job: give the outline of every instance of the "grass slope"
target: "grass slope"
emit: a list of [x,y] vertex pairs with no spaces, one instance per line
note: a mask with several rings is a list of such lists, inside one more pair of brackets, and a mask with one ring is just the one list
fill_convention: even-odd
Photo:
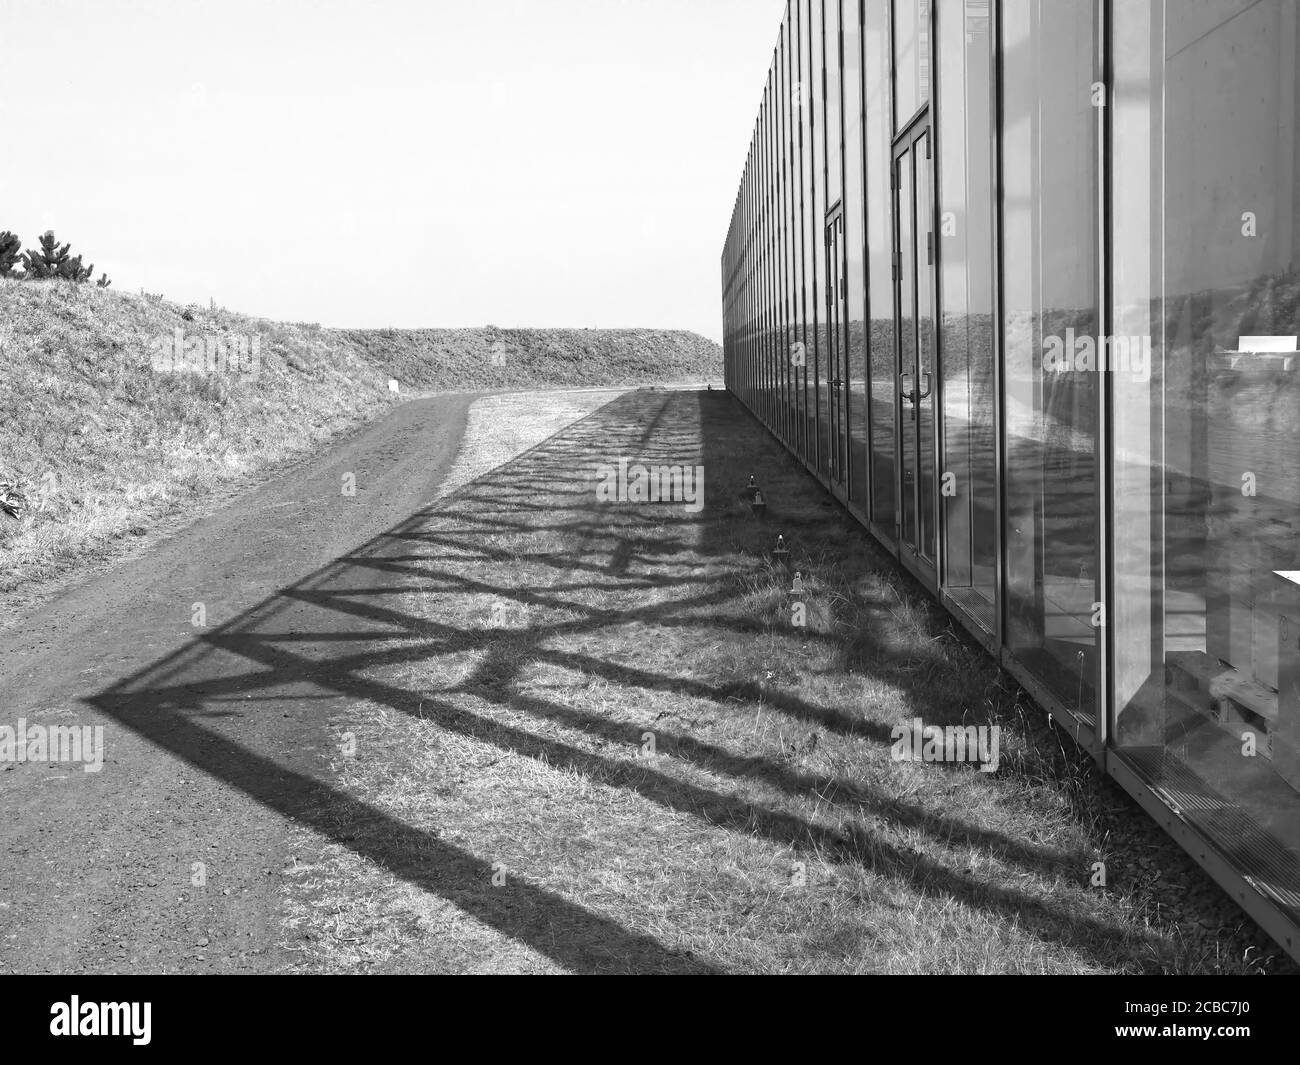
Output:
[[[720,348],[695,335],[642,331],[501,331],[504,346],[495,349],[497,330],[394,332],[330,330],[316,325],[271,322],[219,309],[187,308],[150,297],[86,286],[0,280],[0,480],[19,483],[31,502],[20,521],[0,514],[0,592],[12,605],[20,592],[96,558],[116,553],[121,542],[146,533],[165,516],[190,512],[202,498],[319,447],[378,415],[397,399],[386,387],[390,375],[412,390],[467,390],[569,384],[593,385],[708,377],[720,369]],[[260,344],[259,372],[162,373],[151,368],[152,344],[179,329],[187,337],[242,337]]]
[[[392,402],[385,376],[339,336],[314,326],[271,323],[224,311],[190,310],[142,296],[62,283],[39,284],[0,281],[0,403],[6,415],[0,426],[0,478],[19,481],[32,503],[19,521],[0,516],[0,593],[8,593],[105,552],[115,540],[142,534],[161,517],[188,506],[212,490],[317,446],[379,413]],[[215,334],[259,339],[261,361],[258,373],[157,372],[151,368],[151,344],[180,327],[187,337]]]
[[721,349],[717,344],[691,332],[643,329],[498,329],[490,326],[478,329],[350,330],[343,334],[392,377],[413,388],[463,388],[471,390],[505,388],[592,387],[635,384],[660,384],[722,380]]

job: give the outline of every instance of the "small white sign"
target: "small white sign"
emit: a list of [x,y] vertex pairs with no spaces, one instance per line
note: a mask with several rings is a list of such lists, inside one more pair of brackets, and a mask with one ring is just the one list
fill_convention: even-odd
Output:
[[1297,336],[1290,336],[1243,335],[1239,337],[1239,346],[1237,350],[1244,353],[1295,353],[1297,349]]
[[388,388],[391,392],[398,393],[400,390],[398,381],[394,379],[388,379]]

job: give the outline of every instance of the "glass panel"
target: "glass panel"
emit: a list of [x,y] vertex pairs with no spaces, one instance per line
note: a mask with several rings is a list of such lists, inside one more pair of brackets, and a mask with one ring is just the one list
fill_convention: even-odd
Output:
[[780,193],[779,170],[779,88],[776,62],[774,57],[770,76],[771,90],[768,123],[768,155],[769,175],[767,204],[769,241],[769,273],[771,289],[771,312],[769,322],[769,353],[771,373],[770,423],[775,431],[780,431],[781,385],[783,366],[781,335],[781,316],[780,215],[778,206]]
[[740,344],[738,348],[740,363],[741,397],[749,403],[749,370],[752,364],[749,350],[750,272],[753,268],[754,258],[750,253],[749,212],[749,193],[750,159],[745,160],[745,178],[741,188],[740,204],[741,218],[741,243],[740,252],[742,264],[741,271]]
[[793,431],[794,371],[791,358],[794,302],[793,298],[791,260],[794,234],[790,224],[790,203],[793,190],[790,168],[791,94],[784,47],[777,53],[780,67],[779,77],[783,86],[782,102],[777,124],[776,162],[778,186],[775,207],[778,217],[779,246],[782,298],[782,314],[778,344],[782,383],[782,437],[789,441]]
[[842,214],[837,213],[832,223],[827,227],[828,269],[828,303],[830,398],[827,444],[830,455],[830,474],[838,482],[843,483],[846,473],[847,442],[844,417],[845,300],[844,271],[844,234]]
[[808,259],[808,223],[805,202],[808,185],[808,147],[809,95],[807,45],[804,27],[807,20],[807,0],[795,0],[790,6],[793,12],[794,65],[796,86],[794,103],[796,116],[795,142],[797,178],[795,206],[798,232],[797,251],[799,263],[799,291],[798,340],[802,344],[800,365],[796,365],[797,403],[800,419],[795,431],[795,451],[801,458],[807,454],[807,427],[810,411],[807,396],[808,381],[807,366],[807,351],[812,346],[811,309],[809,298],[813,268]]
[[756,384],[759,365],[757,345],[758,283],[758,263],[757,222],[755,209],[757,178],[757,132],[755,138],[751,162],[747,200],[749,241],[747,252],[747,259],[749,263],[748,327],[747,352],[749,402],[752,408],[756,401]]
[[766,378],[766,345],[765,341],[766,289],[765,266],[765,220],[762,208],[765,176],[763,124],[763,111],[760,107],[756,139],[754,203],[755,250],[755,353],[756,357],[755,410],[762,417],[764,409]]
[[1097,259],[1097,109],[1092,102],[1092,85],[1098,81],[1094,0],[1008,0],[1003,6],[1003,136],[1004,390],[1007,519],[1006,542],[1007,648],[1067,706],[1093,721],[1100,616],[1094,613],[1098,601],[1096,439],[1099,388],[1095,362],[1098,326]]
[[911,149],[899,156],[895,191],[899,254],[898,271],[898,297],[899,372],[904,395],[902,473],[902,539],[913,544],[916,538],[916,480],[917,468],[915,410],[912,400],[916,386],[915,276],[916,270],[913,235],[913,196],[914,186]]
[[827,402],[822,429],[822,446],[824,471],[833,478],[837,478],[838,472],[835,460],[835,438],[837,431],[837,390],[834,383],[837,375],[839,329],[838,312],[840,303],[838,289],[841,280],[839,264],[839,247],[836,222],[826,226],[824,238],[825,245],[826,285],[824,304],[826,311],[826,333],[827,345],[824,359],[828,381]]
[[841,0],[828,0],[825,4],[826,119],[824,126],[826,140],[827,162],[827,192],[825,202],[829,211],[838,202],[842,194],[842,149],[841,66],[839,36],[839,9]]
[[750,325],[749,329],[750,363],[750,405],[756,409],[758,376],[760,368],[758,345],[758,321],[760,292],[759,281],[759,250],[757,204],[758,166],[758,135],[756,127],[752,154],[749,196],[749,215],[750,245],[748,255],[750,263]]
[[782,439],[787,432],[789,359],[788,328],[788,267],[786,255],[785,214],[785,197],[787,193],[785,131],[788,112],[783,57],[784,41],[778,39],[775,70],[774,144],[773,149],[775,187],[774,210],[775,256],[777,299],[777,312],[774,351],[777,371],[777,411],[776,424]]
[[797,0],[799,81],[800,89],[799,103],[800,117],[799,140],[800,162],[799,204],[801,237],[801,255],[803,284],[801,301],[804,351],[804,364],[800,369],[800,379],[803,388],[800,405],[803,422],[799,435],[799,455],[807,461],[810,455],[814,414],[813,385],[813,353],[815,346],[815,314],[814,283],[816,267],[816,245],[812,235],[815,218],[812,201],[812,122],[813,100],[809,35],[809,0]]
[[791,382],[792,305],[791,288],[789,206],[790,186],[789,161],[790,86],[786,58],[786,27],[783,21],[778,48],[778,73],[781,89],[778,113],[779,135],[778,151],[780,194],[778,205],[779,216],[782,305],[782,318],[779,348],[782,384],[782,404],[781,431],[783,439],[788,439],[791,426],[791,408],[793,397]]
[[945,540],[945,585],[949,595],[989,632],[995,631],[997,507],[994,372],[993,238],[994,180],[992,94],[992,50],[990,0],[963,0],[937,6],[938,92],[939,261],[941,302],[940,353],[945,454],[940,478]]
[[895,129],[901,129],[920,107],[929,101],[929,0],[893,0],[894,21],[893,44],[896,102]]
[[772,72],[770,69],[767,107],[764,122],[764,158],[766,170],[763,207],[765,222],[765,238],[767,305],[765,336],[767,352],[767,422],[770,427],[775,427],[777,393],[776,322],[778,307],[778,297],[776,281],[775,232],[775,212],[773,208],[775,191],[775,169],[773,157],[774,141],[773,125],[775,113],[775,95],[772,85]]
[[750,345],[750,335],[752,308],[752,245],[750,199],[752,171],[752,152],[747,162],[742,200],[742,209],[744,216],[743,234],[744,244],[742,252],[744,258],[743,281],[744,287],[743,320],[742,373],[743,395],[749,403],[749,376],[752,365]]
[[774,367],[772,326],[775,301],[773,288],[771,188],[772,182],[770,119],[772,114],[770,74],[761,115],[761,150],[762,174],[760,208],[762,231],[763,310],[762,327],[763,381],[762,410],[764,420],[769,427],[773,424],[773,393]]
[[1115,151],[1135,180],[1116,182],[1113,219],[1115,336],[1111,344],[1114,422],[1116,554],[1115,740],[1143,775],[1185,795],[1184,815],[1218,842],[1265,892],[1295,901],[1300,884],[1300,437],[1300,199],[1297,195],[1300,25],[1292,0],[1218,1],[1194,5],[1146,3],[1119,6],[1115,24]]
[[935,360],[933,260],[933,219],[930,162],[930,136],[928,131],[917,140],[913,151],[915,212],[916,312],[917,375],[914,379],[917,440],[917,549],[922,558],[933,564],[935,557],[935,458],[937,451],[934,386],[936,369]]
[[790,379],[790,412],[787,442],[794,447],[802,423],[800,370],[795,345],[802,340],[802,277],[800,268],[801,226],[798,214],[798,183],[800,179],[798,164],[798,134],[799,112],[798,63],[795,21],[796,4],[787,5],[783,34],[785,67],[788,87],[787,127],[785,140],[787,157],[786,168],[788,192],[786,200],[786,215],[788,254],[790,266],[789,296],[790,300],[790,326],[788,340],[788,355]]
[[765,354],[764,319],[766,292],[764,267],[765,263],[764,239],[765,227],[763,210],[764,168],[762,156],[762,131],[760,126],[757,142],[753,205],[754,212],[755,260],[755,302],[756,310],[755,333],[755,350],[757,369],[755,397],[760,411],[762,407],[765,372]]
[[892,127],[888,9],[884,3],[868,3],[864,5],[863,48],[865,155],[865,195],[868,267],[868,309],[870,325],[866,338],[869,348],[871,519],[879,534],[892,541],[896,536],[895,483],[896,479],[895,450],[896,353],[894,346],[894,319],[892,263],[893,235],[890,184]]
[[779,431],[782,400],[782,385],[785,361],[782,339],[782,276],[780,254],[780,214],[779,205],[781,192],[780,171],[779,77],[774,57],[772,73],[771,113],[769,117],[769,200],[770,268],[772,291],[772,313],[770,321],[770,353],[773,379],[772,384],[771,415],[773,428]]
[[843,85],[844,106],[845,162],[844,226],[847,264],[847,369],[845,386],[848,408],[850,447],[849,464],[851,473],[850,498],[864,508],[869,505],[866,412],[867,378],[864,231],[863,138],[861,42],[858,0],[844,0],[843,39],[844,70]]
[[809,352],[810,380],[814,390],[811,400],[815,422],[809,458],[814,459],[819,470],[825,473],[828,457],[825,446],[818,438],[826,433],[828,380],[827,373],[827,338],[825,300],[825,250],[824,219],[826,206],[825,191],[825,118],[823,88],[823,0],[810,0],[809,15],[812,98],[812,184],[809,205],[812,214],[809,233],[811,241],[810,257],[818,266],[818,277],[814,278],[815,347]]
[[750,199],[751,221],[751,284],[752,288],[751,323],[751,345],[752,359],[751,382],[751,402],[755,411],[759,411],[762,363],[761,358],[761,336],[760,332],[762,288],[761,283],[761,232],[758,206],[761,175],[760,160],[760,137],[757,127],[755,133],[753,167]]

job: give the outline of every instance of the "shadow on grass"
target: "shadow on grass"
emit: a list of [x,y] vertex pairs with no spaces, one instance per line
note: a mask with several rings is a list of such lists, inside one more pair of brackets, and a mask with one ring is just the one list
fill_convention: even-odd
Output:
[[[723,706],[753,703],[836,733],[888,746],[891,729],[846,707],[826,707],[763,683],[669,675],[578,650],[550,648],[548,641],[599,633],[613,626],[708,626],[758,636],[765,627],[751,617],[725,615],[743,592],[728,578],[695,574],[700,557],[763,556],[775,529],[738,519],[733,490],[751,469],[793,463],[725,393],[628,393],[558,435],[196,640],[191,646],[89,699],[93,705],[166,750],[573,971],[708,972],[717,967],[521,878],[494,888],[490,861],[411,826],[335,787],[322,765],[257,739],[256,716],[280,701],[318,715],[323,749],[330,702],[368,701],[551,766],[567,767],[681,813],[835,861],[855,863],[1015,921],[1046,941],[1061,942],[1101,965],[1133,957],[1134,935],[1020,891],[1000,888],[859,828],[838,832],[787,811],[764,808],[679,779],[650,765],[595,753],[467,709],[456,697],[468,696],[632,748],[639,742],[640,727],[518,691],[524,666],[546,664],[634,689],[670,691]],[[681,731],[659,731],[662,754],[737,778],[756,778],[795,797],[818,793],[947,843],[966,843],[1029,869],[1060,874],[1079,858],[827,777],[795,770],[770,758],[740,756]],[[610,507],[595,500],[593,466],[620,455],[646,463],[702,464],[711,479],[706,508],[693,515],[680,506]],[[436,605],[439,597],[486,596],[544,619],[504,633],[456,619],[417,616],[402,607],[413,593]],[[917,715],[937,724],[955,719],[915,677],[948,666],[938,646],[919,657],[876,648],[870,658],[881,675],[915,681],[905,692]],[[482,654],[473,671],[456,685],[430,693],[394,679],[399,668],[458,651]],[[801,490],[809,506],[788,508],[780,524],[789,539],[824,535],[827,518],[810,481]],[[519,562],[570,580],[529,586],[516,579]],[[500,565],[498,580],[460,572],[468,558]],[[599,606],[574,599],[599,592]],[[217,708],[246,702],[245,712]]]

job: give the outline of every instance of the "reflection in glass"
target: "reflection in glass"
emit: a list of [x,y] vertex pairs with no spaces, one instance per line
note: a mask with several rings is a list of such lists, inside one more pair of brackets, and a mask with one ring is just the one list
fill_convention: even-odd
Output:
[[997,486],[995,429],[993,279],[996,267],[993,244],[994,181],[992,93],[993,49],[990,0],[962,0],[937,6],[938,94],[939,261],[942,313],[940,332],[944,442],[941,491],[945,529],[945,581],[949,596],[989,633],[995,631]]
[[[916,573],[939,556],[945,593],[985,631],[1001,630],[1006,660],[1042,702],[1107,729],[1106,768],[1129,787],[1135,777],[1202,834],[1254,885],[1300,917],[1300,261],[1300,15],[1295,0],[944,0],[791,0],[753,137],[721,265],[728,383],[804,457],[837,481],[850,471],[849,494]],[[1103,517],[1110,517],[1108,580],[1101,574]],[[1097,43],[1104,21],[1109,39],[1105,71]],[[789,361],[794,342],[805,344],[806,366]],[[932,79],[927,56],[933,44],[941,67]]]
[[781,37],[781,66],[785,87],[782,115],[783,124],[782,143],[783,156],[782,177],[784,188],[782,211],[785,251],[783,259],[786,269],[786,302],[787,312],[784,350],[783,355],[787,379],[785,439],[792,439],[799,419],[798,369],[794,359],[795,344],[799,338],[798,317],[799,281],[797,251],[799,232],[796,219],[797,181],[794,124],[797,120],[795,78],[792,68],[794,49],[792,40],[791,7],[787,6]]
[[1003,89],[1003,299],[1006,478],[1006,646],[1067,706],[1091,722],[1095,709],[1099,643],[1096,448],[1099,392],[1095,353],[1098,329],[1097,254],[1097,110],[1092,101],[1092,85],[1098,81],[1094,0],[1008,0],[1002,5]]
[[935,486],[934,478],[937,441],[936,433],[934,384],[937,371],[935,352],[933,256],[933,194],[930,165],[933,154],[928,131],[917,142],[914,150],[916,297],[917,358],[914,385],[917,390],[914,405],[917,428],[917,478],[918,482],[917,547],[922,558],[933,564],[936,557]]
[[790,3],[792,52],[791,65],[795,86],[792,101],[794,112],[793,145],[796,182],[794,202],[796,238],[797,278],[797,339],[801,345],[801,361],[794,366],[798,419],[791,438],[796,454],[803,458],[807,454],[808,424],[809,417],[807,359],[812,343],[810,291],[811,287],[811,267],[808,262],[806,207],[808,166],[805,147],[809,114],[807,50],[803,27],[806,17],[806,0],[794,0]]
[[896,101],[895,130],[900,131],[917,110],[929,101],[929,40],[930,0],[893,0],[894,25],[893,44]]
[[851,473],[850,498],[864,509],[869,507],[867,429],[866,279],[864,258],[865,230],[863,171],[862,47],[854,0],[845,0],[843,44],[844,68],[843,80],[845,193],[844,200],[847,270],[847,342],[846,390],[848,410],[849,462]]
[[1126,182],[1114,192],[1115,332],[1127,339],[1128,364],[1112,367],[1116,462],[1113,483],[1116,524],[1126,532],[1116,547],[1116,742],[1149,783],[1180,795],[1189,816],[1268,893],[1294,906],[1300,902],[1300,424],[1300,202],[1297,198],[1300,31],[1294,2],[1262,0],[1253,4],[1135,4],[1116,11],[1115,143],[1148,182]]
[[746,401],[752,406],[753,401],[752,386],[752,377],[755,364],[755,359],[752,342],[753,332],[753,276],[754,272],[752,194],[753,176],[753,147],[751,141],[751,150],[746,169],[744,206],[745,214],[745,335],[743,384]]
[[836,205],[842,194],[841,146],[842,136],[841,76],[839,11],[841,0],[826,0],[825,9],[824,49],[826,69],[826,121],[824,125],[827,155],[827,187],[825,203],[828,211]]
[[772,161],[772,125],[773,113],[771,75],[769,70],[768,86],[764,101],[762,124],[762,161],[763,175],[760,207],[763,235],[763,278],[764,292],[763,337],[764,378],[762,411],[764,419],[769,426],[773,425],[775,404],[775,338],[774,323],[776,310],[774,246],[774,213],[772,209],[774,175]]
[[818,277],[822,269],[820,250],[822,233],[814,175],[820,166],[816,142],[821,120],[819,116],[822,81],[815,60],[822,52],[822,9],[817,0],[797,0],[800,11],[800,59],[803,65],[802,182],[800,187],[803,200],[803,322],[805,326],[805,365],[803,371],[803,460],[816,463],[816,366],[818,362],[818,325],[823,316],[818,307]]
[[785,84],[784,38],[776,42],[776,107],[772,119],[772,158],[774,162],[775,194],[772,204],[772,221],[776,235],[775,257],[776,261],[776,323],[774,344],[776,359],[776,426],[783,439],[789,430],[790,374],[789,266],[788,247],[785,240],[785,198],[789,191],[789,182],[785,173],[785,131],[790,111],[790,103]]
[[844,258],[844,222],[842,212],[837,210],[826,227],[827,275],[827,331],[828,343],[827,364],[830,377],[830,407],[827,413],[827,434],[828,474],[836,481],[842,483],[845,477],[847,446],[843,405],[845,397],[844,386],[845,335],[846,329],[846,291],[843,268]]
[[915,288],[916,266],[914,256],[913,221],[913,202],[914,186],[912,153],[909,148],[898,157],[895,183],[895,206],[899,253],[897,310],[898,332],[900,347],[900,380],[909,412],[904,415],[902,466],[902,539],[908,543],[916,540],[916,442],[915,411],[907,397],[911,396],[915,388],[915,351],[916,343]]
[[935,421],[934,416],[935,350],[933,321],[932,212],[929,133],[924,125],[915,128],[898,148],[895,202],[898,257],[897,297],[899,330],[898,375],[901,397],[902,544],[910,557],[921,562],[927,569],[933,565],[935,554],[934,491]]
[[839,16],[840,0],[826,0],[824,7],[824,37],[826,120],[823,125],[826,157],[826,220],[823,245],[827,259],[827,281],[823,302],[827,310],[827,355],[824,361],[827,406],[823,413],[823,470],[833,481],[844,482],[843,431],[844,376],[843,365],[845,350],[843,333],[844,323],[843,231],[841,218],[831,219],[831,213],[839,207],[842,197],[842,118]]
[[760,154],[761,136],[756,130],[754,162],[751,193],[751,258],[753,262],[752,281],[753,290],[752,316],[752,334],[751,338],[753,367],[751,375],[751,401],[756,412],[761,409],[762,353],[761,320],[762,302],[762,251],[760,205],[760,187],[761,177]]
[[823,0],[810,0],[808,25],[812,91],[810,102],[812,154],[809,193],[809,258],[816,266],[813,295],[815,345],[808,352],[811,415],[809,460],[815,461],[817,469],[825,472],[828,455],[821,437],[825,434],[828,382],[826,366],[827,356],[824,262],[825,171],[825,118],[823,90]]
[[863,47],[865,165],[869,327],[867,337],[870,376],[868,390],[870,401],[871,520],[878,534],[890,541],[896,539],[895,484],[896,480],[895,443],[896,353],[894,343],[894,296],[892,268],[893,233],[890,183],[892,127],[890,80],[890,45],[887,4],[869,3],[864,6]]
[[751,239],[749,205],[750,171],[753,166],[753,140],[750,141],[750,153],[745,160],[745,175],[741,178],[740,195],[741,237],[738,253],[741,257],[739,322],[740,338],[737,354],[741,398],[747,403],[751,403],[749,384],[750,369],[754,366],[754,357],[749,345],[751,302],[754,296],[751,292],[750,275],[755,267]]
[[756,205],[757,195],[757,131],[755,131],[751,152],[747,197],[748,221],[748,236],[747,259],[749,264],[748,279],[748,318],[747,393],[750,407],[756,409],[757,399],[756,388],[760,363],[757,333],[759,291],[758,286],[758,229]]

